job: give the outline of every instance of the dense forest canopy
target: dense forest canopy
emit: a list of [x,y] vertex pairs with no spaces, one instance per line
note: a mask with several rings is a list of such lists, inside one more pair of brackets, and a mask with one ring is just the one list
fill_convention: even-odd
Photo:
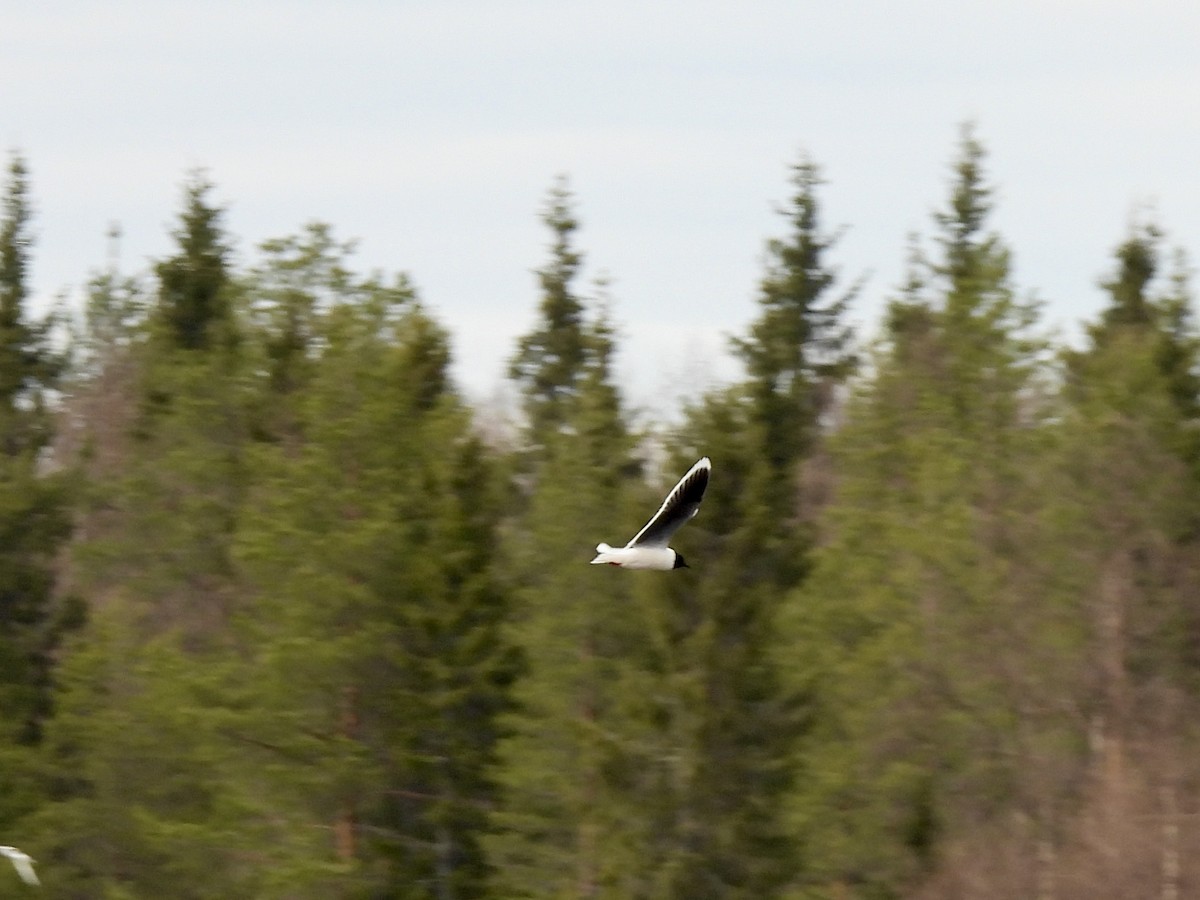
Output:
[[[238,261],[213,184],[200,172],[185,179],[169,252],[145,272],[95,271],[78,321],[32,313],[34,166],[13,153],[3,182],[0,236],[0,841],[31,853],[49,898],[843,898],[1180,897],[1200,891],[1200,496],[1200,352],[1187,257],[1148,216],[1095,261],[1104,307],[1077,347],[1057,343],[1042,326],[1034,286],[1015,284],[1010,243],[991,226],[996,192],[983,143],[965,126],[927,232],[912,237],[907,272],[870,341],[847,324],[860,284],[840,271],[817,161],[801,155],[781,189],[779,233],[767,237],[747,328],[729,341],[741,377],[695,394],[676,421],[649,425],[634,416],[612,368],[621,338],[605,283],[582,284],[586,226],[567,178],[553,181],[539,215],[549,237],[530,292],[536,324],[511,347],[508,377],[520,407],[507,428],[463,398],[449,373],[455,341],[404,274],[362,273],[330,224],[311,223]],[[714,472],[700,515],[675,539],[691,569],[633,574],[587,565],[594,544],[636,532],[674,478],[705,454]],[[34,891],[0,864],[0,894]]]

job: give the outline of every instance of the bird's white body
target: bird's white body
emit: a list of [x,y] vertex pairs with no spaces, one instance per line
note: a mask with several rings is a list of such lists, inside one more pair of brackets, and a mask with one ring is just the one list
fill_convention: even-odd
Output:
[[602,543],[597,546],[597,556],[591,563],[596,564],[608,564],[630,569],[670,570],[674,568],[677,554],[673,549],[664,547],[630,547],[614,548],[606,543]]
[[12,863],[17,873],[25,883],[35,885],[40,884],[33,867],[34,860],[27,854],[15,847],[9,846],[0,846],[0,855],[8,858]]

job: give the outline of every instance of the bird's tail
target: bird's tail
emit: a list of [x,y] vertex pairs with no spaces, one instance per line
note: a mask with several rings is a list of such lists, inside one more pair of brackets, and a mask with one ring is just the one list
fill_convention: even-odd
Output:
[[597,545],[596,550],[598,555],[591,561],[591,564],[604,564],[614,561],[610,554],[613,549],[609,544],[603,542]]

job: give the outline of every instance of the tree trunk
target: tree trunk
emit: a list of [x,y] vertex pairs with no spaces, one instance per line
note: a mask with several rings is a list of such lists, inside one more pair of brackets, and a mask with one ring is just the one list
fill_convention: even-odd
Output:
[[1163,811],[1162,887],[1161,894],[1162,900],[1178,900],[1180,875],[1179,834],[1174,787],[1162,787],[1161,792]]
[[[334,825],[335,846],[338,859],[342,862],[349,862],[355,859],[357,850],[356,837],[356,818],[353,803],[345,800]],[[358,688],[348,685],[343,691],[340,723],[340,731],[343,737],[352,738],[356,737],[359,725],[358,706]]]
[[[578,833],[578,897],[583,898],[595,897],[597,893],[596,857],[597,831],[596,824],[592,818],[597,790],[594,762],[589,747],[584,752],[585,769],[582,774],[583,782],[584,813],[579,824]],[[583,691],[580,698],[580,716],[588,726],[585,730],[585,740],[592,741],[592,729],[597,717],[595,701],[593,694],[593,668],[594,650],[591,636],[587,635],[583,640],[579,651],[585,674]]]
[[[1125,814],[1125,767],[1124,752],[1129,709],[1129,689],[1125,661],[1126,608],[1131,580],[1129,550],[1121,550],[1110,560],[1103,573],[1100,588],[1100,655],[1104,678],[1106,707],[1101,786],[1102,815],[1106,817],[1106,826],[1113,826]],[[1113,856],[1120,851],[1120,847],[1106,847]]]

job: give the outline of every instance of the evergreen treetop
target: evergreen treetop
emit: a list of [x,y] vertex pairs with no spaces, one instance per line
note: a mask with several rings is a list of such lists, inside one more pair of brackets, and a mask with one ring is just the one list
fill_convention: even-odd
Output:
[[762,434],[762,452],[781,476],[787,468],[811,449],[820,418],[833,401],[833,386],[845,378],[854,364],[850,329],[845,321],[846,310],[859,290],[857,283],[838,296],[830,296],[838,275],[825,259],[838,238],[823,231],[817,192],[822,182],[818,165],[805,156],[792,169],[790,204],[781,211],[791,228],[786,237],[771,239],[767,245],[766,272],[759,285],[758,314],[746,337],[733,339],[733,349],[746,365],[748,390]]
[[584,305],[573,286],[584,258],[574,247],[574,234],[579,225],[573,210],[573,198],[566,179],[561,177],[550,191],[542,219],[553,234],[550,260],[537,273],[542,295],[539,305],[539,320],[533,331],[521,338],[509,369],[509,375],[520,387],[533,441],[539,445],[563,427],[569,417],[568,407],[578,389],[586,362],[587,345]]
[[184,205],[173,235],[177,243],[177,254],[158,263],[155,268],[159,283],[159,310],[172,345],[185,350],[205,350],[217,339],[219,330],[231,326],[231,309],[227,290],[231,252],[222,224],[224,210],[213,204],[210,198],[214,186],[201,172],[194,172],[184,185]]

